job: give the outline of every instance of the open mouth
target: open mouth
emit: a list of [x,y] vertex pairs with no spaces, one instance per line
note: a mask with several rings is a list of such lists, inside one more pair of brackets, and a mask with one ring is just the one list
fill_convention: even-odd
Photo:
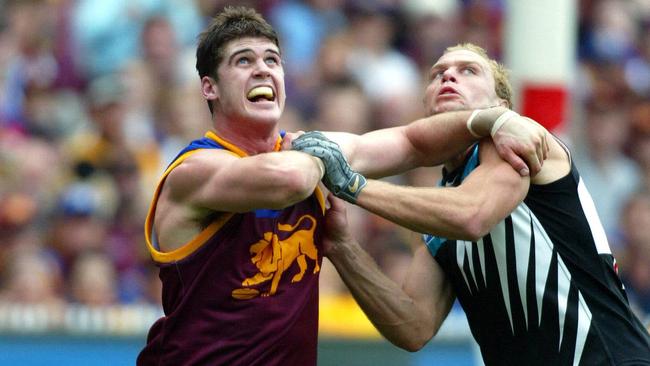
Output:
[[260,86],[254,88],[249,91],[247,95],[247,99],[252,102],[275,101],[275,96],[274,92],[272,88],[267,86]]

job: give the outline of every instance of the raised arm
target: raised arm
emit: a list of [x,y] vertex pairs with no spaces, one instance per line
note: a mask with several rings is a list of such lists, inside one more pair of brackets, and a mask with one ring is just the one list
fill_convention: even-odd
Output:
[[[481,137],[492,136],[501,157],[523,176],[539,172],[548,151],[547,138],[547,131],[537,123],[501,107],[496,107],[478,111],[459,111],[443,113],[417,120],[405,126],[377,130],[361,135],[332,132],[325,132],[326,136],[339,144],[353,169],[368,177],[375,178],[394,175],[419,166],[433,166],[438,165],[461,153],[466,148]],[[509,117],[495,125],[501,116]]]
[[[325,132],[326,136],[339,144],[353,169],[371,178],[376,178],[394,175],[419,166],[433,166],[439,164],[463,151],[471,143],[476,140],[467,129],[465,121],[471,114],[470,110],[440,114],[415,121],[407,125],[373,131],[360,135],[331,132]],[[420,139],[414,139],[415,134],[425,129],[427,144],[422,144]]]
[[349,231],[342,201],[330,196],[331,207],[326,216],[326,234],[324,240],[325,254],[334,265],[355,299],[372,323],[384,337],[397,346],[410,351],[418,351],[435,335],[448,314],[455,297],[450,284],[446,279],[443,271],[423,245],[416,252],[412,263],[401,287],[383,274],[370,255],[361,248]]

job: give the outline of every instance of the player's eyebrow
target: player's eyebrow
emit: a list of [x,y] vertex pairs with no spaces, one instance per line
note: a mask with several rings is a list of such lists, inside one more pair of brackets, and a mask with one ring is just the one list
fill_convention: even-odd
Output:
[[[246,48],[235,51],[228,59],[228,64],[232,63],[233,59],[238,55],[244,53],[254,53],[254,50],[251,48]],[[281,58],[281,57],[280,53],[276,50],[272,48],[269,48],[264,51],[265,53],[269,53],[269,52],[274,54]]]
[[[432,66],[429,72],[429,79],[431,80],[439,71],[444,70],[450,67],[450,63],[443,62],[441,63],[437,63]],[[459,67],[473,66],[484,72],[486,72],[482,64],[477,61],[468,60],[466,61],[456,61],[452,63]]]
[[446,68],[446,64],[442,63],[436,63],[430,68],[429,73],[429,79],[432,79],[434,75],[435,75],[441,70]]

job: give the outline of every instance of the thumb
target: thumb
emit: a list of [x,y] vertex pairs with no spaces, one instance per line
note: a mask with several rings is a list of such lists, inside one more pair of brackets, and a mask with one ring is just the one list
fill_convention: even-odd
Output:
[[330,209],[334,212],[338,212],[345,211],[345,207],[344,202],[343,200],[335,196],[333,193],[329,192],[327,198],[328,201],[330,205]]

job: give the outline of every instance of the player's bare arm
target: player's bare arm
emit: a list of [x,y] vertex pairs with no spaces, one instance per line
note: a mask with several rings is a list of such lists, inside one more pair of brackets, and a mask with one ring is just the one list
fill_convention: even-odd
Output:
[[436,166],[457,155],[479,137],[492,136],[500,156],[509,163],[522,175],[536,174],[540,171],[548,151],[547,137],[548,133],[543,127],[534,121],[513,113],[510,117],[494,129],[494,123],[509,110],[501,106],[478,111],[457,111],[438,114],[415,121],[405,126],[377,130],[361,135],[333,132],[325,132],[326,136],[339,144],[353,169],[370,178],[376,178],[394,175],[419,166]]
[[334,265],[356,300],[369,319],[384,337],[394,344],[409,351],[416,351],[422,348],[437,332],[449,312],[455,296],[442,270],[423,246],[418,250],[401,287],[384,275],[370,255],[361,248],[349,231],[343,201],[330,197],[331,208],[327,213],[324,243],[325,254]]
[[[352,168],[369,177],[383,177],[398,174],[419,166],[435,166],[460,153],[476,139],[468,132],[465,121],[470,115],[472,111],[460,111],[441,114],[418,120],[408,125],[372,131],[361,135],[356,135],[340,133],[325,133],[329,138],[338,143],[349,161]],[[419,140],[413,139],[413,135],[422,131],[426,129],[426,144],[418,145]]]
[[165,182],[158,202],[154,224],[163,250],[172,250],[179,247],[197,234],[202,229],[203,219],[216,212],[246,212],[257,208],[280,209],[301,201],[311,195],[322,177],[323,171],[321,160],[306,154],[293,151],[272,152],[241,158],[223,150],[200,150],[171,171]]
[[[500,156],[523,176],[537,174],[541,169],[544,161],[547,157],[548,148],[547,139],[548,133],[541,125],[530,119],[519,115],[502,106],[479,110],[475,110],[470,113],[466,112],[450,112],[419,120],[407,126],[406,137],[415,150],[419,152],[418,156],[421,160],[415,164],[422,165],[437,165],[441,163],[440,158],[446,161],[454,157],[470,144],[480,137],[492,137]],[[447,121],[439,121],[433,118],[437,116],[448,116]],[[465,121],[466,128],[464,130],[459,122]],[[457,153],[450,155],[449,151]]]
[[272,152],[241,158],[224,151],[202,150],[193,155],[172,171],[166,183],[170,191],[169,198],[177,202],[183,202],[198,210],[204,209],[227,212],[246,212],[256,208],[281,209],[303,200],[312,194],[322,175],[318,160],[306,154],[293,151]]
[[427,233],[452,239],[477,240],[487,233],[497,223],[509,214],[526,195],[529,185],[529,178],[520,176],[510,165],[499,157],[493,144],[488,139],[481,142],[480,158],[482,163],[457,187],[415,187],[399,186],[380,181],[369,180],[355,202],[360,206],[393,222],[418,232]]

